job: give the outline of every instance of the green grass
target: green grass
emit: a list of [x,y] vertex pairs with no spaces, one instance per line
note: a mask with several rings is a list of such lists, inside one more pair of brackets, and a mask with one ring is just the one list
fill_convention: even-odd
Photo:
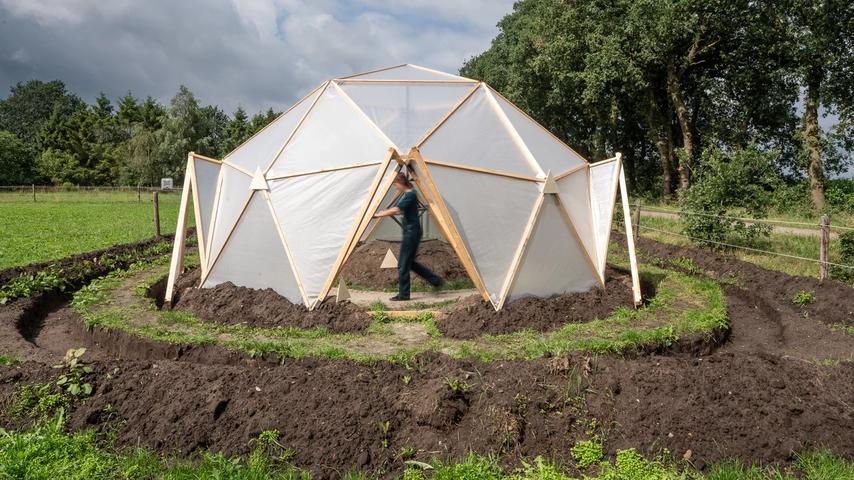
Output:
[[[323,328],[261,328],[240,324],[224,324],[201,321],[188,312],[156,310],[152,300],[144,296],[147,287],[162,278],[166,272],[168,258],[163,258],[149,265],[137,265],[128,271],[112,273],[75,293],[73,304],[88,326],[123,330],[135,335],[158,341],[182,344],[217,344],[252,355],[273,354],[290,358],[312,357],[327,358],[346,358],[358,361],[392,360],[409,357],[425,351],[443,352],[453,357],[490,361],[498,359],[527,359],[578,351],[597,353],[624,353],[654,346],[669,346],[680,338],[691,335],[709,335],[727,325],[724,291],[714,282],[650,265],[642,265],[642,274],[647,280],[658,283],[657,295],[649,304],[639,309],[619,308],[607,317],[583,323],[571,324],[547,333],[524,331],[500,335],[487,335],[471,340],[445,338],[438,329],[431,313],[409,318],[397,317],[378,303],[371,309],[374,320],[365,333],[335,333]],[[395,334],[395,329],[410,332],[419,326],[424,337],[414,341]],[[115,293],[133,290],[133,301],[117,304]],[[187,263],[198,261],[194,256]]]
[[[89,193],[75,192],[71,193],[55,194],[62,197],[54,201],[38,201],[34,203],[29,199],[10,199],[0,194],[0,269],[55,259],[74,254],[108,247],[115,244],[137,241],[154,236],[153,211],[151,194],[144,195],[141,202],[137,204],[135,192],[130,201],[125,193],[104,193],[94,196]],[[175,232],[180,193],[160,195],[161,231],[165,234]],[[191,208],[188,225],[193,225]]]
[[[0,478],[24,478],[33,480],[114,478],[119,479],[231,479],[235,480],[292,479],[308,480],[312,476],[308,472],[293,466],[290,462],[294,452],[281,443],[277,431],[264,431],[252,443],[253,451],[243,458],[230,458],[220,454],[201,452],[190,458],[160,455],[142,448],[119,450],[104,444],[93,431],[65,434],[60,417],[25,431],[0,431]],[[645,459],[633,449],[619,450],[614,461],[603,460],[583,470],[583,475],[572,474],[567,466],[539,457],[522,461],[521,466],[514,468],[501,467],[496,457],[471,454],[466,458],[455,462],[432,461],[427,463],[400,460],[393,468],[407,468],[397,478],[408,480],[568,480],[579,478],[609,480],[849,480],[854,477],[854,463],[825,451],[815,451],[798,454],[790,467],[780,468],[745,466],[735,460],[712,465],[705,474],[697,471],[686,462],[675,462],[665,454],[653,459]],[[343,478],[375,478],[372,474],[350,473]]]
[[[818,225],[823,214],[799,209],[788,209],[784,212],[777,209],[773,209],[768,212],[768,216],[765,220],[773,221],[810,223]],[[854,228],[854,212],[837,211],[828,214],[831,220],[831,224]],[[645,199],[641,202],[644,207],[651,207],[656,209],[672,211],[675,213],[680,207],[678,203],[670,202],[652,201]],[[630,204],[633,209],[637,199],[630,199]],[[743,215],[733,212],[730,216],[742,217]]]
[[[728,249],[736,258],[759,265],[764,268],[783,272],[792,275],[819,277],[819,263],[738,249]],[[770,238],[759,240],[753,248],[803,257],[819,259],[819,238],[815,237],[780,233],[772,233]],[[681,221],[674,219],[650,217],[642,217],[641,225],[671,232],[681,234]],[[643,237],[670,244],[698,246],[685,238],[649,230],[641,229],[640,233]],[[829,248],[829,261],[834,262],[839,262],[840,243],[838,239],[832,239]]]
[[18,357],[11,355],[4,354],[0,354],[0,366],[9,366],[20,362],[21,361]]

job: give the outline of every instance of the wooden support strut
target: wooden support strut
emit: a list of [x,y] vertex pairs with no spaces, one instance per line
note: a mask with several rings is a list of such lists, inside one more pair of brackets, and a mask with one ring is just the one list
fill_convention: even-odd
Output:
[[603,273],[597,268],[596,264],[590,255],[573,222],[569,214],[560,199],[559,195],[554,195],[554,200],[572,235],[583,254],[583,257],[585,261],[602,287],[604,288],[605,284]]
[[[199,194],[198,181],[195,169],[195,161],[200,157],[192,152],[188,156],[188,166],[185,174],[191,177],[191,186],[192,198],[194,209],[194,214],[196,225],[196,232],[200,261],[201,272],[204,276],[207,266],[207,255],[206,244],[207,232],[204,232],[201,223],[202,214]],[[189,173],[192,169],[192,174]],[[190,165],[192,162],[192,168]]]
[[631,212],[628,199],[628,195],[624,171],[620,160],[619,169],[619,182],[623,211],[624,223],[626,231],[626,238],[631,270],[633,295],[634,302],[637,307],[642,302],[637,261],[634,238],[632,231],[632,227]]
[[434,183],[426,164],[417,147],[412,147],[409,157],[415,162],[416,172],[415,181],[427,201],[428,208],[448,241],[451,245],[484,300],[495,305],[490,296],[458,231],[445,204]]
[[177,277],[183,269],[183,259],[185,251],[186,239],[186,231],[188,203],[190,200],[192,186],[191,177],[194,173],[191,154],[188,158],[187,169],[186,167],[181,201],[178,216],[174,240],[167,285],[164,298],[166,303],[171,303],[173,297],[175,284]]
[[390,162],[396,153],[395,148],[389,148],[389,153],[378,169],[377,173],[369,189],[369,194],[359,211],[357,218],[348,234],[348,239],[339,252],[339,254],[315,302],[308,309],[313,309],[325,299],[332,287],[335,279],[339,274],[344,262],[356,244],[360,234],[364,231],[363,221],[366,213],[370,207]]
[[527,223],[505,279],[502,289],[501,297],[495,310],[500,310],[504,305],[513,283],[520,267],[529,242],[537,223],[542,206],[545,200],[546,193],[541,193],[536,202]]

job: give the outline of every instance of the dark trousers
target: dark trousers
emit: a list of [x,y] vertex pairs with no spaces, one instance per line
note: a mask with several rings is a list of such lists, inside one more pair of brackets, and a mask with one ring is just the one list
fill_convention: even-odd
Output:
[[411,279],[410,270],[423,278],[432,285],[437,286],[441,283],[441,278],[427,268],[423,265],[415,261],[416,256],[422,233],[420,228],[404,228],[398,261],[399,287],[399,297],[405,299],[410,297]]

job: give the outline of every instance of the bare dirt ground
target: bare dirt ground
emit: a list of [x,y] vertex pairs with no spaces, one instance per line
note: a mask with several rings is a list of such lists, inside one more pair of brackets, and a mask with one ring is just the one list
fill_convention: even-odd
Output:
[[[0,306],[0,352],[24,358],[24,363],[0,368],[0,412],[16,400],[19,385],[45,380],[57,374],[51,367],[69,346],[84,346],[96,369],[94,394],[68,413],[69,428],[117,429],[117,444],[187,454],[202,448],[234,454],[248,453],[251,439],[263,430],[277,429],[283,444],[295,451],[294,463],[312,470],[319,478],[335,478],[351,470],[387,472],[403,468],[398,454],[403,447],[414,447],[417,459],[460,458],[472,450],[498,454],[508,465],[538,454],[566,461],[574,441],[585,438],[594,418],[609,454],[629,446],[651,455],[666,447],[678,457],[690,450],[695,466],[737,455],[745,461],[786,463],[796,451],[822,445],[843,456],[854,457],[854,362],[854,337],[833,327],[854,324],[854,290],[844,285],[785,275],[701,250],[680,248],[640,239],[641,260],[691,258],[705,276],[728,281],[727,300],[732,329],[728,339],[709,354],[682,351],[628,358],[575,355],[526,361],[482,363],[427,353],[408,362],[356,363],[342,360],[251,358],[213,346],[165,345],[133,338],[120,332],[85,331],[64,297],[47,295]],[[801,290],[814,291],[817,302],[801,308],[790,301]],[[1,413],[0,426],[13,427],[26,423]],[[108,404],[119,416],[106,414]]]

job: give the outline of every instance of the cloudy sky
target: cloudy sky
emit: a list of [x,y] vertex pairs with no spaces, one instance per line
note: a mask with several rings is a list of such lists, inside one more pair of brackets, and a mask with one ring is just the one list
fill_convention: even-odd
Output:
[[182,83],[188,86],[202,102],[218,104],[230,113],[240,104],[251,113],[270,106],[282,110],[325,79],[394,64],[412,63],[455,73],[467,58],[486,49],[497,32],[496,23],[512,9],[513,0],[31,0],[0,0],[0,98],[5,97],[13,84],[30,79],[63,80],[70,90],[90,101],[102,91],[113,100],[130,90],[138,97],[150,95],[166,102]]

